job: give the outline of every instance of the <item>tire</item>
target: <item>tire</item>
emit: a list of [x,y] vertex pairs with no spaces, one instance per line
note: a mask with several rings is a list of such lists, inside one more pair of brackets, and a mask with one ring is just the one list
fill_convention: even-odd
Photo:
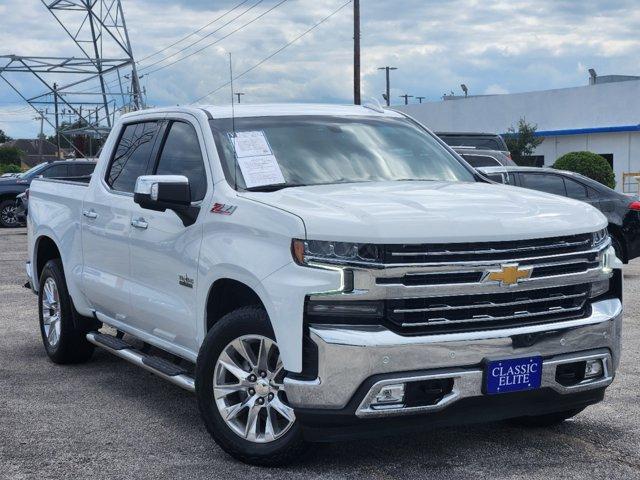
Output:
[[[307,449],[300,427],[281,387],[284,374],[271,325],[264,309],[256,306],[240,308],[224,316],[209,331],[199,352],[196,367],[196,393],[198,405],[207,430],[222,449],[240,461],[250,464],[273,467],[292,463],[300,458]],[[246,428],[251,418],[255,418],[255,428]],[[263,344],[268,355],[260,356],[258,352]],[[228,421],[223,418],[221,411],[231,412]],[[268,372],[266,378],[261,378],[260,371]],[[219,363],[222,358],[229,368]],[[268,433],[267,422],[272,426]],[[214,397],[214,388],[219,398]]]
[[89,329],[77,327],[74,318],[80,321],[81,317],[76,313],[67,289],[62,263],[60,259],[53,259],[46,263],[40,276],[38,297],[40,330],[44,346],[48,356],[54,363],[63,364],[81,363],[90,359],[94,350],[94,345],[87,341],[85,336]]
[[519,417],[508,421],[513,425],[516,426],[531,428],[545,428],[555,426],[561,424],[566,420],[575,416],[584,410],[584,408],[579,408],[575,409],[538,416]]
[[20,226],[20,225],[15,216],[16,204],[15,199],[3,200],[5,201],[0,202],[0,226],[6,228],[14,228]]

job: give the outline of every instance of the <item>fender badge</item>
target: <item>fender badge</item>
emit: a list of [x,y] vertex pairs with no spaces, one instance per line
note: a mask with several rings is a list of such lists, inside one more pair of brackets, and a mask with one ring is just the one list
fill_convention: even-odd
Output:
[[179,275],[178,277],[179,281],[179,285],[184,286],[188,288],[193,288],[194,284],[194,279],[190,278],[187,274],[183,275]]
[[210,213],[214,213],[224,215],[230,215],[234,213],[238,206],[224,204],[220,203],[214,203]]

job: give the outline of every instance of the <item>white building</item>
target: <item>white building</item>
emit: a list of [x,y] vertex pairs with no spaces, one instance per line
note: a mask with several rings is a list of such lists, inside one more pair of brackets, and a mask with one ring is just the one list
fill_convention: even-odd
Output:
[[443,101],[409,105],[398,107],[426,125],[434,131],[506,133],[510,126],[516,127],[519,119],[524,117],[528,123],[537,124],[539,136],[545,138],[534,154],[543,157],[544,165],[551,165],[559,157],[567,152],[585,150],[604,155],[612,164],[616,175],[616,190],[638,192],[638,185],[629,173],[640,173],[640,77],[630,77],[610,76],[593,78],[589,86],[513,94],[459,97],[448,97]]

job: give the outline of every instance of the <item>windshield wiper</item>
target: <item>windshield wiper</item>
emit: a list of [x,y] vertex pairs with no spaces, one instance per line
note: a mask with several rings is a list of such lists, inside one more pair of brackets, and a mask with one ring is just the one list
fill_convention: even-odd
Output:
[[254,192],[271,192],[278,191],[282,189],[293,187],[297,187],[308,186],[307,184],[276,184],[272,185],[267,185],[245,188],[245,191]]

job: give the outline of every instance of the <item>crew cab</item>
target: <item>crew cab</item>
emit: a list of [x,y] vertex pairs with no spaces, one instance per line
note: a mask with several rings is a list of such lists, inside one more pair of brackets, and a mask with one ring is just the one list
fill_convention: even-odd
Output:
[[241,105],[152,109],[125,115],[112,128],[89,183],[38,179],[30,186],[27,275],[38,297],[40,330],[47,355],[57,364],[88,361],[97,346],[194,393],[206,428],[225,451],[246,462],[268,466],[297,460],[311,442],[384,434],[451,424],[510,419],[522,425],[553,425],[602,400],[619,364],[622,314],[622,274],[601,213],[586,203],[488,181],[424,126],[396,111],[358,106],[314,105]]

